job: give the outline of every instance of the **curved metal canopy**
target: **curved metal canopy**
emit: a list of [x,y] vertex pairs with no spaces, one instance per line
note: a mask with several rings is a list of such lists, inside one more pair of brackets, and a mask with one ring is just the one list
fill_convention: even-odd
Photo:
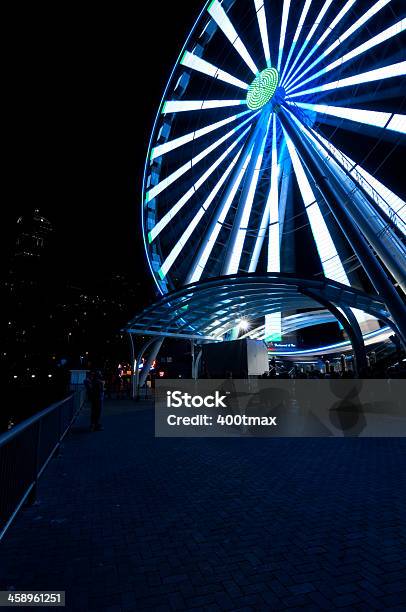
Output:
[[133,334],[196,339],[208,341],[218,341],[223,340],[224,335],[235,326],[238,319],[245,318],[253,321],[273,312],[289,312],[301,309],[320,309],[320,306],[331,305],[332,311],[335,307],[359,309],[379,319],[391,323],[388,311],[382,299],[326,278],[319,280],[298,277],[292,274],[270,273],[263,275],[241,274],[225,276],[191,284],[165,295],[129,322],[126,331]]

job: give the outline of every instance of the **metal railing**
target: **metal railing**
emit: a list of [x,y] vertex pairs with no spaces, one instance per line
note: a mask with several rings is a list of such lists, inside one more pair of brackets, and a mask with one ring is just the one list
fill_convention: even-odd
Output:
[[52,457],[59,449],[61,443],[79,412],[84,402],[84,391],[75,392],[63,400],[52,405],[17,425],[9,431],[0,435],[0,541],[20,509],[24,505],[32,504],[36,498],[37,482]]

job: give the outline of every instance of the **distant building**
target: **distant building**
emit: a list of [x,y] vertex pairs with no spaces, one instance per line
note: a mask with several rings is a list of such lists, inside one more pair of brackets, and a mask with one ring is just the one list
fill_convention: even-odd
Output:
[[49,243],[53,228],[49,220],[42,215],[38,209],[34,209],[33,213],[20,216],[17,221],[17,233],[15,247],[15,257],[18,258],[31,259],[29,260],[40,258],[45,249]]

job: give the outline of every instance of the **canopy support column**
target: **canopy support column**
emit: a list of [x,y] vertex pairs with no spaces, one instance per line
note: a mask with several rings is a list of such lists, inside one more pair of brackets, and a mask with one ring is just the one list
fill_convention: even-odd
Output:
[[137,391],[137,398],[139,398],[139,391],[140,387],[143,387],[146,382],[150,369],[153,363],[156,358],[164,340],[164,337],[153,337],[147,344],[152,347],[149,354],[144,364],[143,368],[139,377],[139,383]]
[[[194,340],[191,340],[191,344],[192,366],[192,379],[196,380],[198,378],[198,374],[199,366],[202,354],[202,350],[201,349]],[[198,349],[196,355],[196,348]]]
[[[163,337],[158,337],[154,336],[148,339],[142,346],[138,352],[135,359],[135,354],[134,343],[131,332],[128,332],[130,344],[132,367],[131,388],[131,398],[138,400],[139,398],[139,387],[144,385],[151,366],[158,353],[164,339]],[[150,346],[152,346],[149,356],[145,363],[140,376],[139,365],[143,357],[143,356]]]
[[356,373],[359,375],[367,366],[365,347],[362,333],[357,320],[350,308],[346,307],[340,307],[341,310],[336,307],[333,303],[318,296],[315,292],[305,289],[304,293],[318,302],[324,307],[330,311],[341,324],[349,337],[354,353],[354,357]]

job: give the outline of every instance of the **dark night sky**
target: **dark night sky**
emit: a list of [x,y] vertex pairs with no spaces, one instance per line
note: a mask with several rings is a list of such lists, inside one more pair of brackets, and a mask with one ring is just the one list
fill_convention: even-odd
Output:
[[[74,279],[86,275],[91,268],[100,278],[117,271],[128,272],[131,278],[143,280],[152,288],[152,281],[146,271],[141,235],[139,231],[141,183],[144,162],[154,117],[168,77],[184,41],[202,6],[200,0],[180,2],[153,2],[103,5],[65,4],[31,4],[28,9],[14,4],[3,19],[5,32],[6,94],[7,112],[3,115],[7,132],[3,190],[3,239],[1,247],[7,253],[12,245],[16,219],[19,215],[36,207],[50,219],[56,230],[55,268],[57,273]],[[386,165],[393,176],[393,158],[388,158]]]
[[6,45],[8,94],[5,188],[7,194],[3,211],[3,249],[7,252],[12,244],[15,221],[19,215],[36,207],[50,219],[56,230],[55,268],[59,274],[80,278],[89,267],[101,276],[111,271],[125,271],[137,279],[145,265],[141,237],[138,231],[142,172],[152,123],[169,74],[190,28],[200,8],[200,2],[177,2],[177,10],[173,11],[173,3],[149,2],[141,4],[84,7],[79,5],[57,3],[49,6],[35,4],[24,10],[19,6],[9,9],[6,26],[7,36]]

